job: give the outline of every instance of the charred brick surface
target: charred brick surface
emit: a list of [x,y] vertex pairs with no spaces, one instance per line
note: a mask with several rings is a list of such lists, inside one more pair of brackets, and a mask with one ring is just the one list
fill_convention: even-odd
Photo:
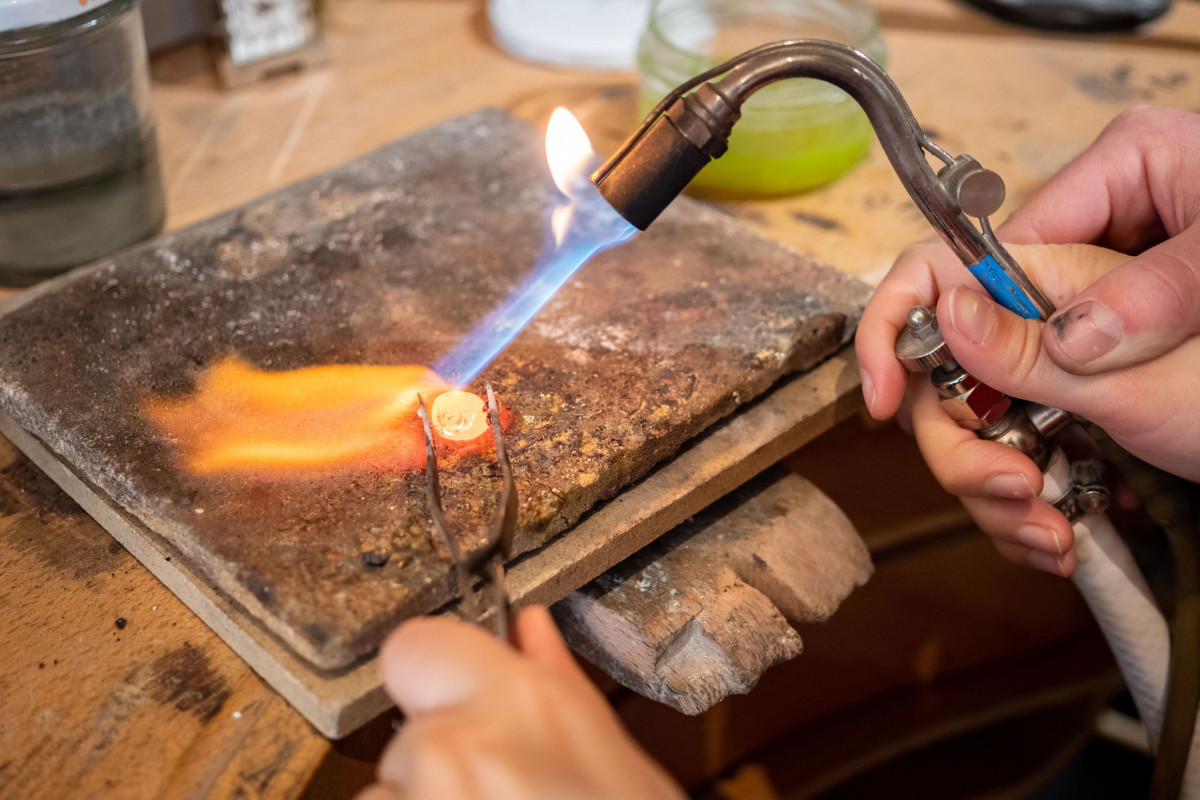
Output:
[[[432,364],[508,293],[539,257],[553,188],[544,165],[540,135],[501,112],[485,110],[445,123],[198,225],[131,250],[16,298],[0,319],[0,402],[8,413],[298,652],[322,668],[339,669],[372,650],[397,620],[435,609],[452,596],[451,570],[426,513],[422,473],[345,472],[302,482],[194,477],[177,468],[171,450],[137,411],[146,395],[186,395],[205,366],[232,354],[271,371],[323,364]],[[869,291],[863,284],[745,231],[723,214],[682,199],[649,231],[587,264],[485,373],[514,420],[506,436],[521,499],[518,548],[528,551],[573,524],[584,512],[672,455],[683,443],[788,372],[809,367],[849,339]],[[445,506],[456,518],[471,521],[490,513],[498,486],[487,450],[444,462]]]

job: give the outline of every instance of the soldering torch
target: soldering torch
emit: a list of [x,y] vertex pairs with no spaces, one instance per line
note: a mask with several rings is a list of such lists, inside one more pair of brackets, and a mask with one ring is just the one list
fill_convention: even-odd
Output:
[[[630,137],[591,177],[599,192],[618,213],[638,229],[646,229],[711,159],[722,156],[745,101],[764,86],[788,78],[815,78],[843,89],[863,108],[890,163],[916,205],[962,263],[999,304],[1026,319],[1046,321],[1055,309],[998,241],[988,219],[1004,203],[1003,179],[968,155],[952,156],[928,139],[890,76],[868,57],[846,45],[820,40],[795,40],[761,45],[703,73],[672,90]],[[962,425],[984,438],[1011,445],[1031,458],[1046,476],[1042,499],[1052,503],[1075,524],[1077,560],[1075,581],[1110,643],[1133,694],[1153,747],[1163,718],[1169,639],[1166,623],[1128,550],[1103,513],[1110,497],[1097,461],[1069,463],[1052,438],[1072,420],[1067,412],[1009,398],[964,371],[949,352],[931,308],[914,307],[896,344],[896,355],[911,371],[928,371],[947,411]],[[936,173],[928,157],[942,162]]]
[[[723,154],[746,99],[772,82],[794,77],[817,78],[842,88],[862,106],[890,162],[916,205],[974,276],[1000,304],[1025,318],[1046,320],[1055,309],[996,238],[988,218],[1000,208],[1006,192],[1001,177],[968,155],[952,156],[927,138],[894,82],[873,60],[847,45],[821,40],[795,40],[762,45],[678,86],[651,112],[636,132],[591,176],[601,195],[628,221],[644,231],[710,160]],[[913,309],[896,353],[908,369],[930,371],[948,410],[963,425],[988,438],[1008,443],[1030,456],[1044,472],[1054,451],[1047,440],[1070,420],[1064,412],[1012,401],[974,378],[953,361],[930,309]],[[1081,504],[1088,510],[1101,510],[1108,496],[1091,469],[1077,488],[1053,500],[1072,516]],[[943,163],[937,172],[931,167],[927,153]]]

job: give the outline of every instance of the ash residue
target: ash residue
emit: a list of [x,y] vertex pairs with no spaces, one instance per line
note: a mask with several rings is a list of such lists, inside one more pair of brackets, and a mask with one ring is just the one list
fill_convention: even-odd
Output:
[[1189,76],[1186,72],[1175,70],[1163,73],[1148,74],[1136,71],[1130,63],[1120,63],[1107,72],[1086,73],[1076,77],[1076,85],[1084,93],[1096,100],[1107,103],[1155,102],[1161,100],[1160,95],[1172,92],[1188,84]]
[[179,711],[192,713],[202,722],[209,722],[229,698],[232,688],[227,678],[214,670],[204,651],[185,642],[182,646],[167,652],[150,663],[137,667],[126,678],[126,683],[144,692],[159,703],[172,705]]

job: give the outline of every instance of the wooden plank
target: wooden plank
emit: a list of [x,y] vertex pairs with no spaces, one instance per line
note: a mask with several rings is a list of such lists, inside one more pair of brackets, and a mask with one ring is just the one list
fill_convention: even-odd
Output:
[[[859,375],[852,354],[845,349],[807,374],[788,379],[777,389],[717,427],[664,466],[540,550],[515,565],[510,572],[510,590],[515,603],[552,603],[582,585],[776,461],[799,445],[835,424],[860,406]],[[0,432],[7,436],[241,656],[260,675],[322,733],[333,738],[343,737],[389,707],[374,658],[343,672],[330,674],[316,671],[258,625],[246,612],[194,573],[173,547],[125,513],[6,415],[0,414]]]
[[844,513],[805,478],[777,467],[745,485],[553,606],[554,615],[571,647],[627,687],[690,715],[701,713],[731,694],[748,694],[768,668],[801,654],[801,638],[788,622],[824,622],[853,590],[867,581],[872,569],[868,551]]
[[[0,796],[25,798],[100,797],[208,798],[219,785],[224,796],[249,796],[269,800],[297,797],[331,745],[263,681],[192,612],[8,441],[0,439],[0,636],[0,693],[4,698],[4,718],[0,726]],[[250,758],[264,759],[254,770],[244,768]]]

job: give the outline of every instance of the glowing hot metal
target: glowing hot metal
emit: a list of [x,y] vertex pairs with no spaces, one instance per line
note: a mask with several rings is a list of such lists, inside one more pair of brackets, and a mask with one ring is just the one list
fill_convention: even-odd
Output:
[[433,430],[442,438],[453,441],[469,441],[482,435],[488,428],[488,416],[482,398],[472,393],[459,390],[453,390],[439,395],[434,399],[430,408],[431,423]]

